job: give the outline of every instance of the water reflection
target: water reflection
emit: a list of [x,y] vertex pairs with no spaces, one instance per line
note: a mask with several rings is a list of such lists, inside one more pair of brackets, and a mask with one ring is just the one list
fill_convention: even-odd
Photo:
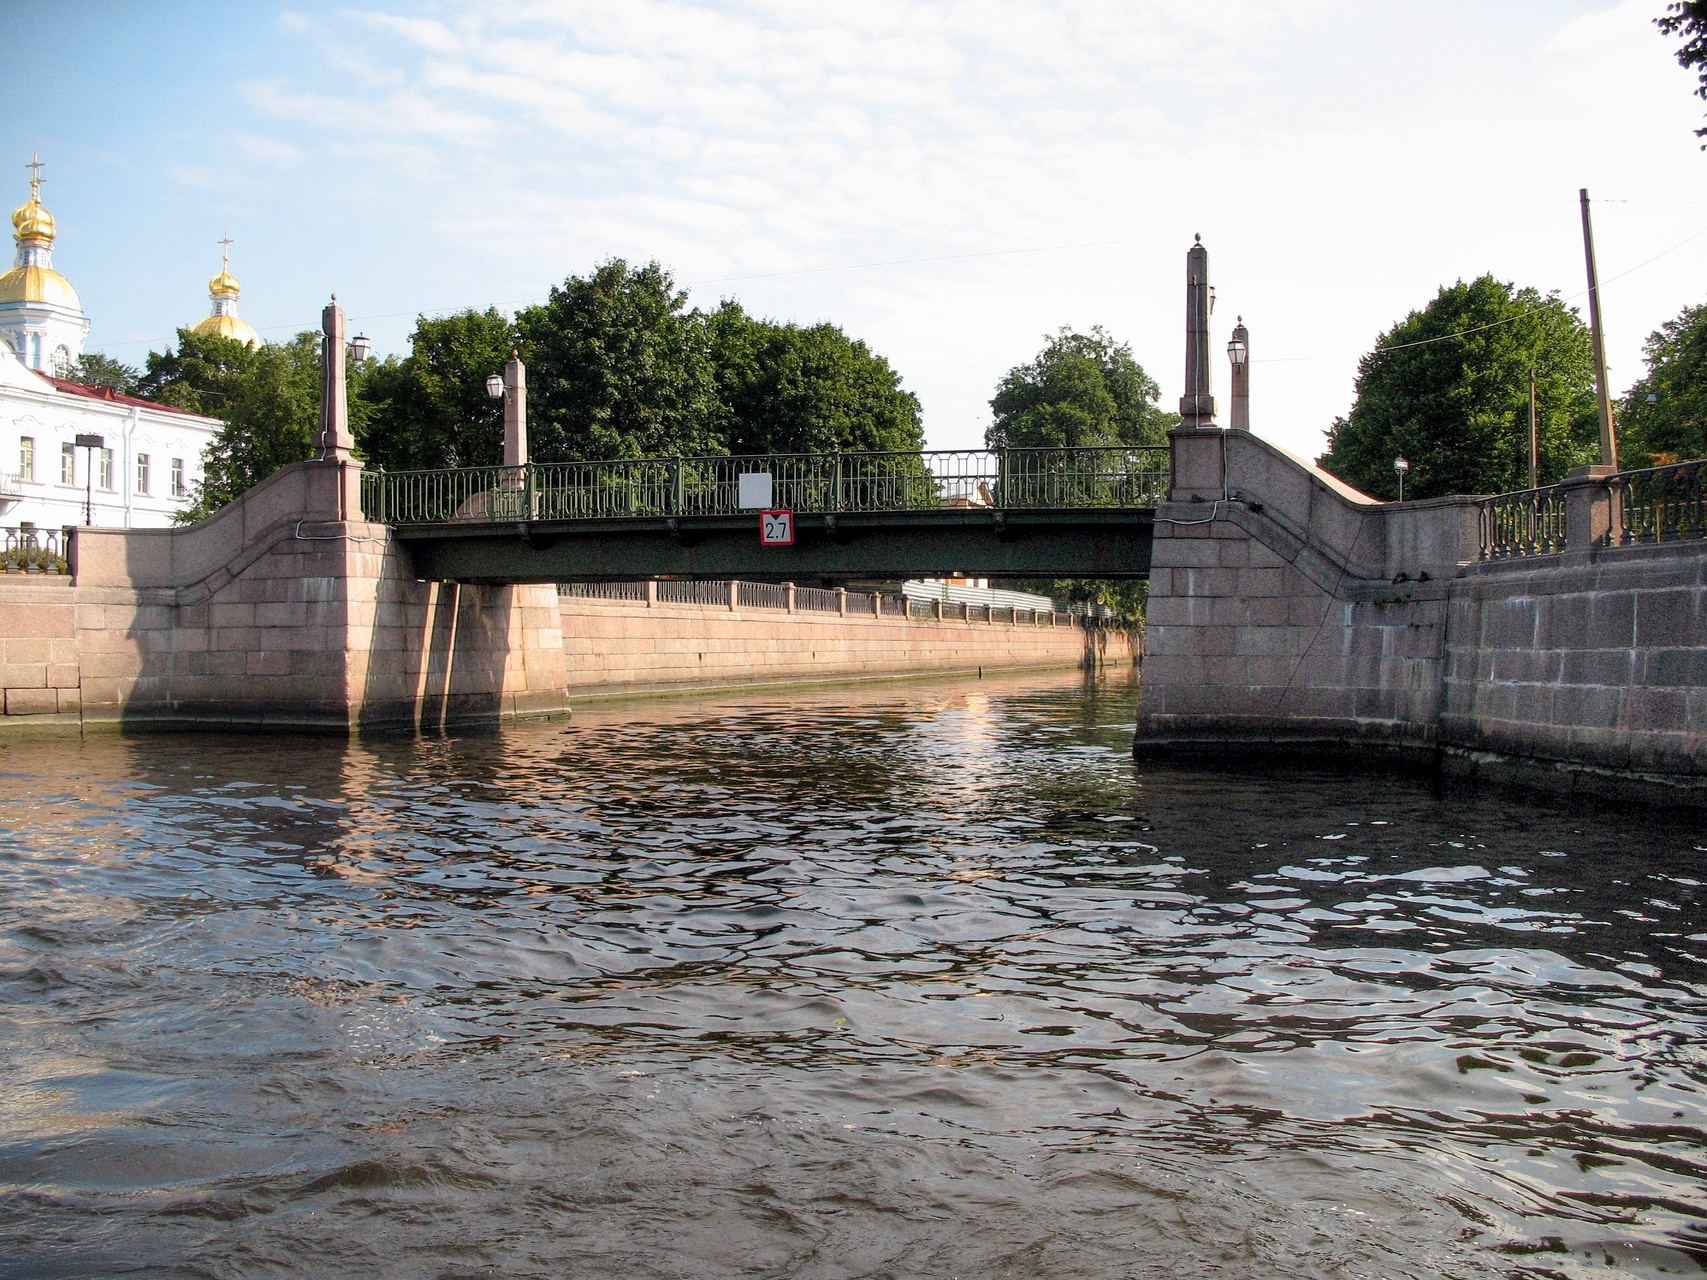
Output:
[[1129,756],[1132,691],[1075,676],[608,705],[563,723],[424,742],[184,737],[0,745],[0,1060],[12,1085],[0,1099],[0,1275],[185,1274],[708,1276],[1538,1276],[1702,1274],[1702,1214],[1702,822],[1672,814],[1592,811],[1492,793],[1439,796],[1418,780],[1312,771],[1135,771]]

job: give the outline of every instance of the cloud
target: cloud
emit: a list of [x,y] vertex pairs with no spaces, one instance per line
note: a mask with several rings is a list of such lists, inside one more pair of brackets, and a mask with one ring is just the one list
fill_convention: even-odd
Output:
[[1216,240],[1224,298],[1252,319],[1261,352],[1334,358],[1263,369],[1270,414],[1302,449],[1346,401],[1358,351],[1442,280],[1490,268],[1549,287],[1570,270],[1568,215],[1553,226],[1555,187],[1573,196],[1585,138],[1604,155],[1596,171],[1630,185],[1690,142],[1631,141],[1630,130],[1679,115],[1690,86],[1648,24],[1652,4],[1562,0],[1492,9],[1409,0],[1374,7],[1351,0],[865,0],[578,0],[442,3],[427,18],[378,3],[285,24],[320,52],[286,75],[241,86],[257,125],[242,145],[263,165],[310,153],[369,224],[426,230],[448,277],[475,253],[489,276],[544,285],[611,253],[660,258],[690,280],[1109,240],[1130,246],[773,280],[751,286],[760,307],[842,319],[925,385],[927,410],[949,422],[975,419],[996,376],[1059,322],[1111,324],[1166,383],[1176,375],[1178,256],[1194,230]]

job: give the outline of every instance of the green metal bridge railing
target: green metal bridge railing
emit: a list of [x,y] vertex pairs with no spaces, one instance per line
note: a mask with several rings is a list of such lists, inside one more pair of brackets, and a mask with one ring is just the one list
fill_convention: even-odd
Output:
[[1153,507],[1166,500],[1171,470],[1167,446],[1120,447],[807,454],[637,459],[403,472],[370,471],[362,476],[362,507],[368,520],[395,525],[661,518],[738,515],[746,511],[738,503],[739,475],[764,472],[772,477],[772,506],[805,514],[907,512],[962,508],[1011,510],[1132,509]]

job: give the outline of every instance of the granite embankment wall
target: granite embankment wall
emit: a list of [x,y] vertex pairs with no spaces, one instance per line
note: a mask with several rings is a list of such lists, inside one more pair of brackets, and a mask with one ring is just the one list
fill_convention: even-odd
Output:
[[76,531],[72,577],[0,574],[0,726],[113,725],[142,728],[241,726],[331,730],[440,725],[562,712],[576,695],[602,688],[675,687],[1003,667],[1078,665],[1089,651],[1120,660],[1123,634],[1060,626],[844,618],[557,597],[554,586],[478,586],[415,580],[407,553],[383,527],[354,519],[358,468],[334,461],[287,467],[205,523],[180,530]]
[[608,692],[972,671],[987,668],[1005,669],[1132,664],[1135,655],[1128,634],[1120,629],[998,621],[857,616],[706,605],[636,602],[565,596],[560,605],[568,691],[571,697]]
[[1176,432],[1173,499],[1158,511],[1136,748],[1140,754],[1314,753],[1367,755],[1374,749],[1435,764],[1449,772],[1496,774],[1553,788],[1707,802],[1707,542],[1625,548],[1596,546],[1598,480],[1585,476],[1570,489],[1576,552],[1481,563],[1479,502],[1462,497],[1401,504],[1378,503],[1245,432]]

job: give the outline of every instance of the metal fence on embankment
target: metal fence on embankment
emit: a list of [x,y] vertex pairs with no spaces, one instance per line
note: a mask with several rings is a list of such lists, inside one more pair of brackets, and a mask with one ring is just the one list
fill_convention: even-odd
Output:
[[1625,546],[1707,539],[1707,459],[1577,479],[1559,484],[1495,496],[1481,501],[1480,554],[1483,560],[1533,556],[1594,547]]
[[736,515],[742,511],[741,476],[768,475],[771,507],[806,514],[906,512],[952,508],[1033,509],[1134,509],[1154,507],[1167,498],[1170,451],[1164,446],[887,452],[633,459],[402,472],[370,471],[362,476],[362,506],[368,520],[409,525],[460,522],[564,521]]
[[0,572],[62,575],[68,572],[69,529],[41,529],[26,525],[15,527],[0,527]]
[[735,580],[707,581],[661,579],[638,582],[558,583],[560,596],[662,605],[683,604],[731,610],[759,609],[865,618],[890,617],[924,620],[949,620],[1035,626],[1068,626],[1084,620],[1078,612],[919,598],[891,592],[865,592]]

